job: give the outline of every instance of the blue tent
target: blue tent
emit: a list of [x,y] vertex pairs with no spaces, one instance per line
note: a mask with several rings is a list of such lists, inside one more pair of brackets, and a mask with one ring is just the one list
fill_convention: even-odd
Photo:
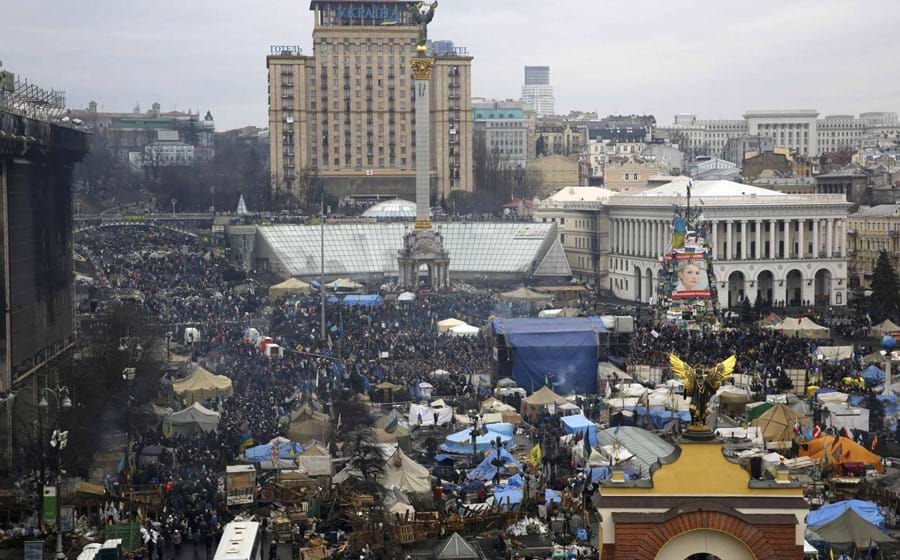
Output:
[[[244,454],[246,460],[254,463],[272,460],[272,453],[273,443],[268,443],[246,449]],[[295,442],[281,442],[279,445],[279,460],[285,460],[292,459],[304,451],[303,445]]]
[[517,474],[509,478],[506,482],[508,486],[517,487],[524,487],[524,480],[521,474]]
[[607,480],[610,478],[611,472],[609,467],[591,467],[591,479],[592,483],[597,483],[603,480]]
[[381,305],[383,305],[384,301],[383,297],[377,294],[359,295],[348,295],[344,296],[343,301],[344,305],[352,306],[356,305],[370,307]]
[[586,430],[589,435],[589,441],[591,446],[596,447],[599,442],[597,432],[597,425],[588,419],[582,414],[566,416],[561,418],[561,424],[566,434],[583,434]]
[[554,503],[561,504],[561,496],[558,492],[548,488],[545,491],[545,499],[546,503]]
[[599,317],[595,317],[542,319],[530,318],[519,319],[496,318],[491,322],[494,336],[505,336],[509,345],[513,350],[513,378],[519,386],[532,391],[544,386],[549,373],[552,377],[552,389],[561,394],[574,392],[588,394],[596,392],[599,334],[608,332]]
[[656,408],[651,408],[649,411],[650,418],[655,428],[661,428],[678,417],[682,423],[689,423],[691,420],[690,413],[687,411],[674,412],[666,409]]
[[813,526],[827,524],[841,516],[848,509],[852,509],[867,521],[882,528],[884,527],[884,516],[875,503],[861,500],[847,500],[825,505],[815,511],[811,511],[807,514],[806,521],[808,526]]
[[[484,458],[479,465],[468,472],[468,478],[472,479],[488,481],[494,479],[497,473],[498,469],[492,462],[497,459],[497,452],[492,449],[490,452],[486,453]],[[500,460],[504,464],[499,469],[501,475],[506,475],[515,470],[521,471],[521,465],[511,453],[506,448],[501,448],[500,453]],[[471,438],[468,443],[471,445]]]
[[885,381],[885,372],[873,364],[868,367],[859,374],[866,382],[869,386],[879,385]]
[[[447,437],[441,448],[445,452],[461,454],[472,454],[472,428],[466,428]],[[476,436],[476,452],[483,452],[491,448],[491,443],[495,441],[498,436],[501,438],[501,444],[505,446],[509,444],[512,440],[512,436],[492,431],[491,429],[492,425],[488,425],[487,433]]]

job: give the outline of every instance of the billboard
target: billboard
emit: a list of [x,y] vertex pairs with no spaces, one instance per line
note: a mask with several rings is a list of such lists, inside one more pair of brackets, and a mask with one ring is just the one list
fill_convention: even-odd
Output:
[[671,256],[676,283],[671,295],[672,299],[707,299],[711,296],[705,252],[693,253],[686,253],[676,252]]

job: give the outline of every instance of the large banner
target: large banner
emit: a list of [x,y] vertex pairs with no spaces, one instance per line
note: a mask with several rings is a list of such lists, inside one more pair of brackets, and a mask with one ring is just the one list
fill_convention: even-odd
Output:
[[709,284],[706,256],[704,252],[692,253],[685,253],[677,252],[670,256],[673,261],[676,283],[671,295],[672,299],[708,299],[711,295]]

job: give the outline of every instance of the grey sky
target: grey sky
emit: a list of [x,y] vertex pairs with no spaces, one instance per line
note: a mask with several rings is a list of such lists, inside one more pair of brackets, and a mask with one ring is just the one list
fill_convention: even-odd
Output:
[[[670,123],[675,112],[693,112],[705,118],[739,118],[744,110],[754,108],[814,108],[825,114],[900,109],[900,59],[897,55],[900,2],[835,0],[750,1],[650,0],[614,1],[607,0],[442,0],[430,37],[451,39],[474,54],[473,96],[518,98],[524,64],[550,64],[558,111],[581,109],[609,113],[654,113],[660,123]],[[13,0],[1,9],[5,25],[0,37],[0,56],[6,68],[47,87],[67,90],[69,107],[83,107],[93,98],[106,110],[130,110],[138,100],[144,110],[157,99],[164,108],[212,110],[220,131],[245,125],[267,125],[265,57],[270,44],[299,44],[311,52],[312,20],[307,0]]]

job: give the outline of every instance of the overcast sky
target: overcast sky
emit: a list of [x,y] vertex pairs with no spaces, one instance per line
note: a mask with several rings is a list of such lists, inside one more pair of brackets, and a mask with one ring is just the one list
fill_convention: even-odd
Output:
[[[661,125],[670,123],[675,112],[694,112],[702,118],[739,118],[744,110],[756,108],[814,108],[825,114],[900,110],[899,1],[795,0],[712,1],[688,0],[442,0],[429,34],[432,39],[451,39],[474,54],[472,96],[518,98],[525,64],[550,65],[558,113],[576,109],[613,113],[653,113]],[[3,30],[0,34],[0,57],[5,67],[43,86],[66,90],[69,107],[85,107],[93,98],[107,111],[129,111],[138,101],[144,111],[156,100],[165,108],[212,110],[220,131],[247,125],[267,126],[265,57],[271,44],[298,44],[311,51],[312,18],[305,0],[11,0],[2,7]]]

